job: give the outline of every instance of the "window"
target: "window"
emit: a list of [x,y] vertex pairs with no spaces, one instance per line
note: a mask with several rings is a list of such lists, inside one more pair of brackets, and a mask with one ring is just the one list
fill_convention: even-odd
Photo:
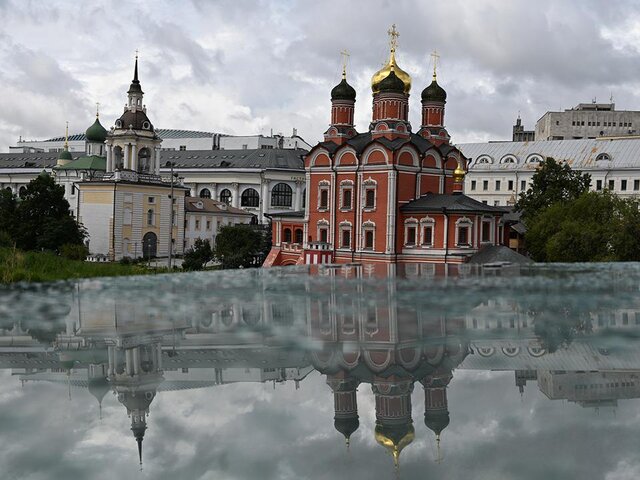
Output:
[[152,204],[155,203],[155,197],[151,196],[149,197],[148,198],[148,203]]
[[622,182],[621,183],[620,190],[622,191],[626,191],[627,189],[627,181],[628,180],[624,179],[620,181]]
[[225,203],[228,205],[231,203],[232,197],[231,191],[228,189],[223,189],[220,193],[220,201]]
[[207,230],[211,230],[211,222],[212,221],[208,220],[206,222],[206,228]]
[[422,240],[422,244],[426,246],[432,246],[433,244],[433,225],[424,225],[422,228],[422,233],[423,237]]
[[375,208],[375,188],[366,188],[365,191],[365,208]]
[[483,191],[487,191],[488,189],[488,184],[489,184],[488,180],[484,180],[483,183]]
[[303,242],[303,230],[299,228],[295,230],[295,243],[302,244]]
[[211,193],[209,189],[205,188],[201,190],[199,196],[201,198],[205,198],[210,199],[211,197]]
[[349,228],[343,228],[341,232],[341,248],[350,248],[351,246],[351,229]]
[[483,220],[482,223],[481,238],[481,242],[486,243],[491,242],[492,225],[490,220]]
[[464,218],[457,221],[456,224],[456,245],[461,246],[470,246],[471,242],[471,223],[468,219]]
[[147,225],[152,226],[154,225],[154,211],[153,209],[149,209],[147,212]]
[[636,191],[640,190],[640,180],[636,179],[635,178],[633,186],[633,190]]
[[415,245],[416,243],[416,233],[417,229],[416,226],[408,226],[407,229],[407,233],[405,245]]
[[306,188],[305,188],[302,193],[302,200],[301,204],[303,210],[304,209],[306,208]]
[[513,180],[509,180],[508,183],[508,190],[510,191],[514,189],[514,182]]
[[197,219],[195,221],[195,230],[199,230],[200,228],[200,221],[201,220]]
[[500,202],[499,200],[495,200],[494,202],[494,206],[500,206]]
[[241,196],[241,207],[259,207],[259,194],[255,189],[251,188],[246,188],[248,189],[244,190]]
[[278,183],[272,190],[271,202],[271,206],[276,207],[292,207],[292,188],[288,184],[284,183]]
[[614,190],[615,188],[615,180],[609,180],[608,185],[608,189],[610,190]]
[[597,180],[596,183],[596,190],[598,191],[602,190],[603,186],[603,181],[601,180]]
[[185,151],[187,150],[186,145],[180,145],[179,147],[179,151]]
[[501,182],[500,180],[496,180],[495,183],[495,189],[496,191],[500,191],[501,187]]
[[527,186],[526,185],[526,180],[521,180],[520,185],[520,190],[522,191],[526,191]]
[[124,211],[124,215],[123,224],[126,225],[131,225],[132,223],[132,209],[130,208],[125,208]]
[[352,207],[352,188],[344,188],[342,192],[342,208],[345,209],[351,209]]
[[324,227],[320,227],[322,228],[319,228],[319,238],[320,242],[324,242],[327,243],[328,241],[328,228]]
[[283,241],[286,243],[291,243],[292,239],[292,232],[290,228],[285,228],[284,230],[283,237]]
[[374,247],[374,233],[373,229],[366,229],[364,233],[364,249],[372,250]]
[[328,209],[328,201],[329,189],[327,188],[321,188],[319,192],[319,203],[318,208],[320,209],[324,209],[324,210]]
[[476,190],[476,184],[477,184],[476,180],[472,180],[471,183],[471,189],[472,191]]

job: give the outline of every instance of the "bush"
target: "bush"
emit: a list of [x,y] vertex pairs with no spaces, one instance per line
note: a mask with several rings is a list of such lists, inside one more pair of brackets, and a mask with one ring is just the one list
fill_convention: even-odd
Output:
[[213,252],[209,240],[203,240],[199,238],[195,240],[194,246],[185,252],[182,267],[185,270],[199,270],[203,269],[205,265],[213,259]]
[[14,243],[9,233],[2,231],[0,231],[0,248],[6,247],[5,248],[13,247]]
[[89,253],[89,252],[86,246],[77,244],[65,244],[60,247],[60,255],[65,258],[72,260],[76,260],[85,261]]

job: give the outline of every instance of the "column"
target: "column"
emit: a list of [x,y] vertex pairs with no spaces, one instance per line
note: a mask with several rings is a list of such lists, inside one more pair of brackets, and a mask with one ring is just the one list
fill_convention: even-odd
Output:
[[136,347],[132,350],[133,368],[133,372],[136,376],[140,374],[140,347]]
[[125,352],[125,372],[127,375],[132,376],[133,374],[133,357],[131,349],[126,349]]
[[107,157],[106,164],[106,172],[112,172],[113,170],[113,156],[112,149],[111,145],[107,145],[106,150],[106,159]]
[[127,169],[131,169],[130,158],[130,145],[126,144],[123,148],[124,152],[124,168]]
[[302,185],[303,185],[301,181],[300,180],[296,180],[296,187],[295,191],[294,204],[293,206],[295,211],[298,211],[302,209],[302,192],[303,190]]
[[138,153],[137,144],[135,141],[132,145],[132,154],[131,161],[132,165],[131,169],[137,172],[138,170]]
[[108,376],[112,376],[115,372],[114,355],[114,351],[113,353],[114,347],[112,346],[108,346],[108,369],[107,374]]
[[263,224],[265,220],[264,213],[268,213],[270,199],[269,197],[268,180],[263,178],[261,182],[260,203],[260,220]]
[[234,183],[233,182],[231,192],[232,190],[232,201],[231,206],[236,207],[236,208],[240,206],[239,197],[239,185],[238,183]]
[[161,151],[160,147],[156,147],[155,152],[155,163],[154,174],[159,175],[160,173],[161,152]]

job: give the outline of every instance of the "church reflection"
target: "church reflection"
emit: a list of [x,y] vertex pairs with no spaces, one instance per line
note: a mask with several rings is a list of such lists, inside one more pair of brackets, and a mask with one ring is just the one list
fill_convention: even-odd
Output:
[[[528,383],[536,382],[539,390],[550,399],[564,399],[587,408],[615,407],[620,399],[640,398],[640,347],[633,339],[611,348],[611,332],[627,339],[640,331],[640,316],[630,303],[617,309],[595,310],[590,304],[551,323],[554,308],[486,294],[440,308],[429,299],[436,286],[419,282],[423,275],[442,279],[473,273],[426,270],[389,271],[384,271],[358,266],[323,268],[299,276],[294,292],[273,285],[271,272],[257,274],[251,293],[209,289],[192,309],[155,309],[120,291],[104,291],[96,281],[81,282],[62,292],[51,330],[16,318],[3,321],[0,339],[0,368],[11,369],[26,387],[33,381],[60,383],[70,389],[87,389],[100,406],[106,394],[112,391],[128,416],[141,464],[143,443],[155,397],[163,392],[216,387],[236,382],[292,382],[304,389],[304,379],[315,370],[325,377],[334,402],[334,426],[349,447],[353,434],[360,428],[358,390],[370,387],[375,401],[375,428],[369,434],[389,453],[396,468],[400,465],[401,452],[426,432],[414,423],[412,397],[415,387],[424,390],[424,424],[438,447],[434,461],[441,461],[440,442],[455,412],[450,412],[446,393],[457,370],[514,371],[515,385],[523,395]],[[430,296],[419,292],[427,284],[432,289]],[[297,275],[288,271],[281,275]]]

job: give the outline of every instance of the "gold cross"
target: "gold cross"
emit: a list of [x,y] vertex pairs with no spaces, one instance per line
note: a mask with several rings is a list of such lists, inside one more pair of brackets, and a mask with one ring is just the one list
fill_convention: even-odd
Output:
[[98,102],[96,102],[96,117],[99,117],[99,111],[100,103]]
[[436,69],[438,60],[440,57],[440,56],[437,52],[437,50],[434,50],[431,55],[431,56],[433,60],[433,78],[435,81],[436,77]]
[[343,79],[346,79],[346,70],[348,58],[350,55],[346,49],[340,52],[343,60],[343,71],[342,73]]
[[397,32],[395,23],[393,24],[391,29],[387,31],[390,38],[390,48],[392,52],[395,52],[397,45],[397,38],[401,35]]

